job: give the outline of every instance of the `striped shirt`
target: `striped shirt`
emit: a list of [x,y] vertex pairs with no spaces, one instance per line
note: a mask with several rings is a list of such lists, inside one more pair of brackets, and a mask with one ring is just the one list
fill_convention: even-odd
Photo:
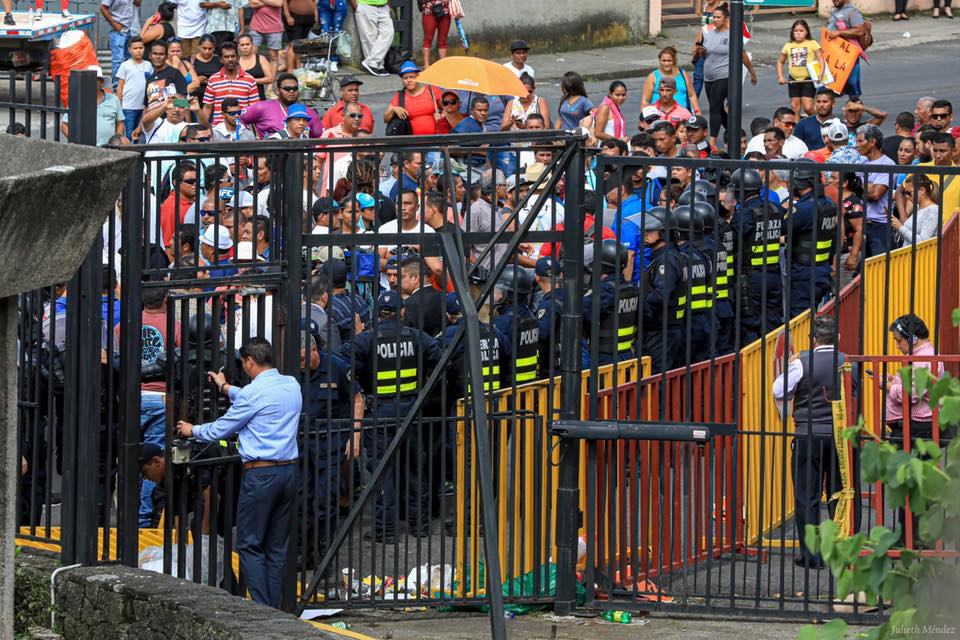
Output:
[[211,122],[213,126],[219,125],[223,118],[221,112],[222,101],[226,98],[231,97],[237,98],[243,110],[260,100],[255,80],[250,74],[238,67],[236,76],[232,78],[226,75],[226,70],[222,69],[209,78],[203,99],[204,104],[213,104],[213,112]]

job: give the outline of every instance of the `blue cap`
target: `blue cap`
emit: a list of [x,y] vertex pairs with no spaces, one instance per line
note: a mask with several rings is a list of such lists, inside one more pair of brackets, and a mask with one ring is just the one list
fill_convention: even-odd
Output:
[[398,269],[398,259],[396,255],[392,255],[387,259],[385,269],[389,271]]
[[293,118],[301,118],[309,120],[312,119],[305,105],[298,103],[294,103],[289,108],[286,116],[286,120]]
[[301,318],[301,331],[304,331],[312,335],[320,335],[320,330],[318,322],[312,318]]
[[418,73],[422,70],[412,61],[409,60],[402,63],[398,75],[402,76],[408,73]]
[[446,297],[446,313],[450,315],[462,315],[462,305],[459,296],[455,293],[448,293]]
[[381,294],[379,298],[379,306],[381,311],[387,311],[397,313],[404,306],[402,298],[399,292],[390,290]]
[[355,197],[356,201],[361,209],[374,208],[376,204],[374,197],[369,194],[365,193],[358,193]]
[[221,188],[218,192],[218,196],[219,200],[224,201],[230,201],[234,199],[235,193],[234,189],[229,187]]
[[535,266],[535,274],[542,277],[547,277],[556,274],[562,273],[562,263],[556,261],[551,257],[543,257],[538,260]]

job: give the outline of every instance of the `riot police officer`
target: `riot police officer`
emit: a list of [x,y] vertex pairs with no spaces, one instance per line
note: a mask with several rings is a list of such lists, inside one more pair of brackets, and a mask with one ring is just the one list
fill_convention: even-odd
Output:
[[717,217],[714,207],[707,202],[695,201],[691,207],[702,228],[702,234],[694,238],[694,245],[702,254],[710,259],[713,270],[712,286],[714,290],[713,301],[714,322],[712,327],[715,338],[715,351],[718,356],[730,353],[732,349],[730,339],[734,315],[730,300],[732,284],[728,275],[730,260],[726,242],[733,243],[733,231],[725,220]]
[[687,303],[688,271],[685,257],[668,241],[668,231],[665,223],[666,211],[658,206],[648,211],[643,222],[643,238],[645,246],[651,249],[651,258],[644,275],[642,309],[642,354],[652,359],[652,372],[657,373],[671,369],[680,358],[678,353],[681,342],[681,326],[685,318]]
[[304,477],[299,490],[306,498],[297,502],[302,505],[307,534],[302,542],[303,556],[314,561],[322,557],[337,528],[339,511],[341,469],[344,458],[351,459],[359,455],[364,404],[363,397],[354,383],[349,365],[336,355],[318,349],[319,327],[315,320],[301,319],[301,368],[307,375],[304,407],[308,420],[300,450],[304,458]]
[[823,195],[818,172],[815,168],[806,166],[812,162],[800,160],[803,164],[795,170],[792,186],[796,206],[787,219],[788,228],[786,234],[788,244],[786,254],[790,270],[788,305],[790,317],[794,317],[806,310],[813,310],[829,291],[834,257],[836,253],[836,240],[838,216],[835,204]]
[[[403,300],[397,291],[385,291],[378,299],[379,322],[343,345],[336,354],[347,359],[353,352],[358,380],[371,395],[371,415],[376,420],[372,436],[364,439],[372,469],[376,467],[396,433],[397,427],[411,410],[419,392],[421,381],[426,379],[430,369],[437,364],[443,353],[437,341],[417,328],[403,326]],[[408,529],[416,536],[429,535],[429,480],[425,463],[424,449],[419,442],[419,432],[412,424],[407,439],[408,449],[400,457],[406,463]],[[375,540],[390,544],[395,541],[397,514],[397,487],[393,484],[395,463],[391,461],[380,481],[374,512]]]
[[528,271],[518,266],[507,265],[496,284],[497,296],[496,305],[497,315],[493,324],[506,336],[509,350],[513,356],[512,377],[506,378],[505,383],[513,379],[518,385],[532,382],[537,378],[539,366],[539,326],[529,306],[529,297],[532,291],[533,279]]
[[[602,273],[598,295],[589,289],[583,300],[584,343],[582,353],[582,361],[584,370],[590,366],[593,342],[597,343],[598,365],[636,358],[634,347],[638,321],[639,299],[639,289],[622,276],[629,257],[625,247],[614,238],[601,242],[599,259],[585,261],[585,270],[591,273],[598,261]],[[593,304],[599,304],[599,325],[595,333],[593,329],[592,310]]]
[[543,293],[535,312],[539,328],[541,376],[546,377],[559,372],[561,347],[560,338],[560,324],[563,311],[564,291],[558,278],[562,271],[562,263],[552,257],[543,257],[538,260],[535,269],[535,282]]
[[742,344],[748,344],[780,326],[782,322],[782,286],[780,270],[780,239],[784,214],[782,208],[763,194],[763,178],[756,169],[739,169],[732,173],[730,187],[739,205],[731,219],[739,260],[738,269],[741,277],[748,273],[746,295],[741,295],[740,303],[741,321],[743,336]]
[[712,351],[713,321],[713,301],[714,293],[712,283],[715,259],[705,255],[694,246],[693,240],[703,234],[701,217],[695,215],[690,206],[681,204],[672,211],[673,226],[672,233],[674,244],[686,259],[689,272],[689,302],[688,335],[684,336],[685,342],[681,347],[681,351],[689,345],[690,364],[709,359]]

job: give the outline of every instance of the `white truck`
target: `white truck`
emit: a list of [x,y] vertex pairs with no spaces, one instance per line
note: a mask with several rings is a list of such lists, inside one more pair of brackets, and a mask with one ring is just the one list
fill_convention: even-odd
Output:
[[0,70],[33,71],[49,70],[50,53],[57,39],[66,32],[73,29],[90,30],[96,22],[96,14],[81,14],[64,17],[57,13],[44,13],[40,19],[34,19],[33,12],[13,12],[16,26],[0,24]]

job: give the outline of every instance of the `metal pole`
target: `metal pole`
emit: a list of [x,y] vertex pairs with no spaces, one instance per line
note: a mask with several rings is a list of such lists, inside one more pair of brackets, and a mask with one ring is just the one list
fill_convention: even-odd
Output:
[[[582,293],[583,240],[584,194],[584,155],[581,148],[573,157],[567,167],[566,180],[567,216],[575,216],[565,223],[562,257],[563,261],[564,295],[560,334],[562,400],[559,414],[561,419],[576,420],[580,413],[582,391],[581,386],[580,358]],[[560,463],[557,496],[557,579],[555,609],[556,615],[569,615],[576,607],[577,536],[579,527],[579,441],[564,438],[560,443]]]
[[726,133],[728,140],[728,154],[733,159],[741,158],[740,133],[742,126],[742,96],[743,44],[743,0],[730,0],[729,53],[728,102],[728,127]]
[[[120,313],[121,331],[119,349],[121,381],[139,380],[142,344],[141,319],[141,283],[143,238],[142,234],[144,203],[144,162],[137,161],[129,174],[123,201],[121,277],[121,308]],[[121,384],[118,501],[118,553],[123,564],[134,567],[138,564],[139,502],[139,466],[137,462],[141,437],[140,426],[140,384]]]
[[[67,360],[65,364],[65,394],[63,492],[64,518],[62,524],[62,561],[66,564],[76,563],[93,564],[96,560],[97,539],[96,474],[91,471],[98,463],[99,409],[99,376],[89,375],[100,368],[99,347],[101,343],[100,277],[102,258],[102,236],[98,235],[93,246],[68,286],[67,307]],[[96,72],[83,70],[71,72],[69,87],[69,140],[76,144],[96,145],[98,90]]]
[[[284,325],[282,349],[282,362],[281,371],[300,380],[302,374],[300,368],[300,343],[299,338],[304,271],[302,250],[303,240],[303,167],[304,155],[300,153],[290,153],[282,156],[284,164],[282,168],[283,186],[284,253],[287,265],[285,289],[282,293],[286,302],[281,319]],[[290,534],[287,559],[285,566],[280,608],[284,611],[293,612],[297,605],[296,584],[297,561],[299,542],[299,510],[294,507],[289,528]]]
[[445,259],[449,261],[451,278],[461,301],[466,329],[466,350],[473,355],[468,358],[472,405],[481,497],[481,507],[484,529],[484,554],[487,589],[490,599],[490,621],[492,638],[498,640],[507,638],[504,616],[504,606],[500,568],[499,543],[496,513],[496,499],[494,493],[486,398],[481,391],[484,387],[480,349],[480,334],[478,313],[466,280],[464,264],[458,259],[461,254],[451,234],[440,233]]

